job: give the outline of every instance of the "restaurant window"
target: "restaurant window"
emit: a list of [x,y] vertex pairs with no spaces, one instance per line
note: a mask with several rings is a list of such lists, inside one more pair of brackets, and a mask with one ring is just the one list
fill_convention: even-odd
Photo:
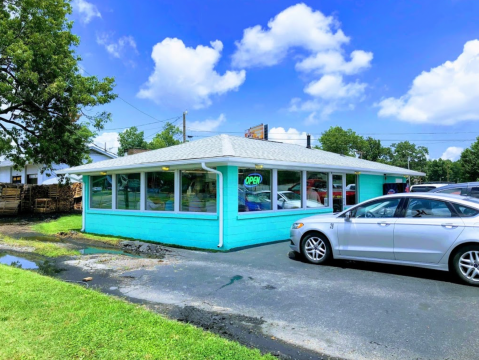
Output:
[[248,168],[239,168],[238,173],[238,212],[271,210],[272,207],[271,202],[271,170],[259,170]]
[[146,202],[145,209],[152,211],[174,211],[174,172],[152,172],[150,173],[146,173]]
[[301,182],[301,171],[282,171],[278,170],[277,175],[278,182],[277,203],[277,209],[293,209],[302,208],[302,202],[301,195],[302,191]]
[[38,175],[27,175],[27,184],[37,185],[38,183]]
[[214,173],[208,172],[204,170],[190,170],[186,171],[181,171],[181,211],[188,212],[198,212],[217,213],[217,192],[216,188],[217,184],[217,175]]
[[141,185],[139,173],[135,173],[131,174],[120,174],[116,175],[117,183],[117,188],[116,186],[117,194],[117,203],[116,208],[123,210],[140,210],[140,200],[141,202],[140,189]]
[[103,209],[112,209],[112,180],[111,176],[105,175],[107,176],[91,176],[91,195],[90,208]]
[[15,184],[20,184],[21,182],[21,176],[12,176],[12,183]]
[[322,172],[307,172],[307,178],[306,182],[307,190],[307,208],[328,207],[330,200],[328,194],[329,188],[328,184],[329,180],[329,174]]
[[347,174],[346,177],[346,204],[347,206],[351,206],[357,204],[357,175],[353,174]]

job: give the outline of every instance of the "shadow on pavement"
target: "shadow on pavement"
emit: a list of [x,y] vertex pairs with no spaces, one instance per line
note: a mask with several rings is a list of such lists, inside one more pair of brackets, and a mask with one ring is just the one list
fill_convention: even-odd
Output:
[[[357,261],[347,260],[333,260],[325,266],[347,269],[378,272],[379,273],[396,275],[424,279],[446,282],[457,284],[466,285],[461,283],[454,275],[449,272],[422,268],[410,266],[406,266]],[[297,261],[312,266],[322,266],[320,265],[315,265],[308,262],[300,255],[292,251],[288,255],[291,260]]]

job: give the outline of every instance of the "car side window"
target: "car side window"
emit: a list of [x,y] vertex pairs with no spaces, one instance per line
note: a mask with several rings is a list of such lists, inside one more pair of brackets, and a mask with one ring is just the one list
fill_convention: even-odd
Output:
[[406,213],[406,218],[450,218],[455,216],[448,206],[446,202],[436,200],[417,198],[410,198],[407,208]]
[[446,189],[439,191],[436,192],[438,193],[448,194],[459,195],[463,195],[467,194],[467,188],[463,188],[457,187],[456,188],[452,188]]
[[477,187],[472,187],[471,189],[470,196],[472,197],[479,198],[479,187],[475,186]]
[[400,201],[400,198],[390,198],[392,199],[382,200],[371,202],[361,206],[359,206],[351,210],[350,215],[351,218],[393,218]]
[[473,217],[478,215],[479,214],[479,210],[468,207],[463,205],[457,204],[454,203],[453,205],[456,211],[459,215],[461,217]]

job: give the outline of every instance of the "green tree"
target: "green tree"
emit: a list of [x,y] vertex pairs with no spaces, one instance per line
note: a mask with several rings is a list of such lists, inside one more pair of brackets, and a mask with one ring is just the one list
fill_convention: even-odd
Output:
[[181,140],[182,132],[180,128],[176,126],[171,123],[167,122],[163,128],[162,132],[156,134],[152,140],[147,147],[152,150],[171,146],[180,144],[182,142]]
[[373,161],[386,162],[390,153],[388,148],[383,147],[380,140],[371,137],[367,137],[360,142],[360,148],[361,158],[367,160]]
[[472,144],[470,148],[465,149],[462,153],[460,158],[460,162],[462,166],[463,178],[464,181],[479,181],[479,137],[477,137],[476,142]]
[[436,159],[438,160],[431,160],[427,162],[426,173],[426,181],[438,181],[457,182],[461,182],[461,166],[459,162],[454,162],[450,160]]
[[323,132],[318,140],[320,144],[317,148],[327,151],[344,155],[352,156],[356,156],[356,151],[360,150],[364,140],[361,136],[357,135],[354,131],[350,129],[346,130],[342,129],[339,125],[335,127],[331,127],[327,130]]
[[390,148],[391,150],[389,156],[390,157],[389,162],[392,165],[408,169],[408,157],[410,160],[410,170],[424,171],[426,170],[427,162],[427,156],[429,153],[428,148],[421,146],[415,146],[417,145],[408,141],[404,141],[397,143],[393,143]]
[[123,156],[130,149],[148,149],[148,144],[145,140],[143,131],[139,132],[137,127],[132,127],[127,129],[123,133],[119,133],[118,140],[120,144],[118,151],[118,156]]
[[54,163],[64,163],[74,166],[82,164],[88,157],[88,145],[96,134],[110,118],[109,112],[91,113],[91,108],[108,103],[117,97],[112,92],[114,85],[114,78],[106,78],[101,81],[94,76],[82,76],[77,63],[82,59],[74,52],[79,43],[79,38],[71,33],[72,23],[66,18],[71,12],[71,6],[67,0],[3,0],[0,7],[0,154],[13,162],[18,169],[28,163],[44,164],[43,171],[52,169]]

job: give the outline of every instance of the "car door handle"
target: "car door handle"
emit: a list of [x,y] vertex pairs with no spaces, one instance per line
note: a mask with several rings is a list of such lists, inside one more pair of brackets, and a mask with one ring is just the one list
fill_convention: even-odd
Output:
[[459,226],[455,224],[445,223],[446,224],[442,224],[442,228],[443,227],[447,229],[455,229]]
[[390,223],[382,222],[378,222],[378,225],[385,227],[391,225]]

